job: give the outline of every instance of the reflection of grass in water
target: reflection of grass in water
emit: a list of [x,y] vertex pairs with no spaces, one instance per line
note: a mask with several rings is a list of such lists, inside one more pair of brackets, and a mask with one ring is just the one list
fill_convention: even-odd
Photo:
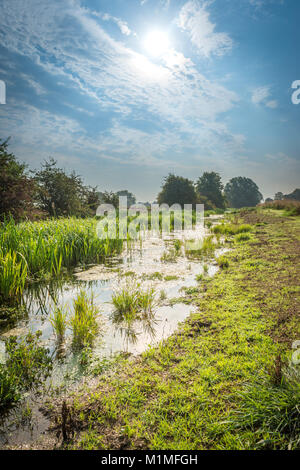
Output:
[[93,296],[89,299],[86,292],[82,290],[78,295],[76,299],[73,300],[74,314],[71,319],[70,323],[73,334],[73,346],[76,348],[80,348],[85,347],[92,344],[95,337],[98,331],[98,325],[96,319],[99,312],[99,308],[94,305]]
[[162,289],[160,292],[160,296],[159,298],[161,302],[162,302],[167,299],[167,295],[165,291],[165,290]]
[[114,293],[112,297],[112,302],[114,306],[114,310],[111,317],[114,324],[118,326],[120,330],[125,336],[129,340],[136,344],[137,340],[137,334],[135,328],[140,323],[144,331],[154,336],[154,322],[155,322],[153,310],[155,305],[155,290],[151,287],[143,291],[140,284],[137,283],[127,284]]

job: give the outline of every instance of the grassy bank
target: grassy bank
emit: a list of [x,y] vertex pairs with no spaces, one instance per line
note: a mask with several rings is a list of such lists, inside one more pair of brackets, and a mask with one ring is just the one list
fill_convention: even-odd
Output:
[[[181,327],[178,332],[155,348],[150,348],[141,357],[120,360],[108,374],[99,376],[96,385],[84,388],[68,398],[63,407],[68,409],[67,418],[61,402],[49,405],[54,419],[53,434],[61,437],[49,439],[47,446],[63,446],[72,449],[237,449],[294,449],[300,447],[299,382],[299,371],[288,366],[286,361],[290,358],[292,342],[300,338],[299,323],[299,260],[300,218],[283,217],[261,210],[239,214],[242,223],[252,225],[251,237],[232,243],[232,251],[226,254],[226,266],[212,279],[204,279],[186,300],[195,304],[195,312]],[[66,439],[62,444],[62,433]]]

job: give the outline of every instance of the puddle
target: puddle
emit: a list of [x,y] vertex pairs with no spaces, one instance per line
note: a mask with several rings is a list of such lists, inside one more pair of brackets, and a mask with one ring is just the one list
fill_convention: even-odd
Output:
[[[82,288],[94,297],[94,303],[100,307],[100,334],[95,343],[93,350],[94,357],[104,358],[118,352],[126,351],[132,354],[139,354],[146,350],[149,345],[153,345],[171,335],[177,328],[179,323],[185,320],[195,308],[191,305],[180,303],[170,304],[171,299],[182,297],[182,288],[197,286],[196,276],[204,273],[204,265],[207,264],[206,276],[213,276],[218,270],[217,262],[206,262],[188,259],[183,255],[171,258],[166,263],[161,260],[164,253],[173,246],[172,240],[177,239],[184,240],[183,236],[190,239],[201,238],[207,235],[206,229],[202,229],[188,233],[178,232],[164,238],[145,238],[141,244],[137,243],[129,250],[125,250],[121,257],[110,260],[109,265],[90,266],[84,271],[76,269],[71,279],[59,285],[37,286],[28,290],[23,298],[26,314],[22,320],[18,321],[11,330],[3,331],[0,338],[0,363],[5,357],[5,338],[14,335],[21,335],[29,331],[34,332],[38,330],[42,331],[41,341],[55,357],[57,350],[57,343],[49,318],[55,304],[67,306],[71,310],[73,300]],[[155,288],[157,304],[152,334],[137,326],[135,342],[131,342],[111,321],[113,306],[111,302],[112,294],[123,283],[130,282],[134,279],[145,288],[149,286]],[[38,410],[40,401],[28,396],[32,410],[31,425],[21,425],[14,415],[19,415],[17,410],[11,413],[2,427],[2,435],[0,430],[0,445],[23,443],[34,439],[47,428],[47,420]],[[66,382],[66,378],[76,384],[81,380],[82,375],[77,356],[71,352],[71,332],[67,331],[64,360],[54,360],[54,368],[51,380],[52,385],[59,385]],[[216,256],[226,251],[225,247],[216,251]],[[163,301],[158,300],[164,290]]]

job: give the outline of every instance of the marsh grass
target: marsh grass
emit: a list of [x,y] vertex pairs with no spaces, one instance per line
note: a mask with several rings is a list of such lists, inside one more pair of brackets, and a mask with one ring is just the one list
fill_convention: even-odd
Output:
[[20,256],[18,257],[16,253],[8,251],[5,255],[1,249],[0,254],[0,297],[5,301],[18,299],[21,295],[24,289],[25,284],[27,276],[27,264],[24,259],[24,258]]
[[68,322],[67,321],[67,312],[64,311],[63,307],[59,307],[57,306],[50,317],[50,322],[56,335],[58,341],[61,342],[65,339],[64,338]]
[[225,269],[229,267],[229,261],[227,257],[223,255],[219,257],[218,257],[216,261],[217,261],[218,265],[220,268]]
[[194,241],[188,240],[185,241],[185,253],[187,257],[192,259],[195,258],[201,258],[213,255],[215,251],[216,247],[214,240],[214,238],[211,234],[211,236],[207,237],[203,240],[198,240]]
[[178,251],[174,248],[170,248],[164,252],[159,260],[163,263],[175,263],[179,255]]
[[234,240],[238,243],[243,242],[249,241],[251,239],[251,235],[248,233],[239,233],[241,234],[236,235]]
[[51,219],[39,222],[27,222],[16,224],[12,218],[0,224],[0,294],[6,300],[16,298],[22,294],[26,281],[33,279],[38,280],[47,276],[54,277],[59,277],[66,271],[80,264],[96,263],[105,260],[105,258],[118,253],[122,250],[123,240],[100,239],[97,235],[97,219],[86,219],[66,218],[64,219]]
[[97,317],[99,313],[99,309],[94,303],[93,295],[90,299],[87,293],[82,289],[77,296],[73,301],[73,306],[74,312],[72,317],[70,321],[70,324],[73,336],[73,347],[76,349],[80,349],[86,347],[91,346],[99,329],[97,321]]
[[113,323],[118,326],[121,332],[125,334],[126,338],[134,343],[138,338],[135,327],[139,324],[141,325],[144,331],[154,335],[154,323],[155,325],[154,309],[156,305],[155,291],[151,286],[144,291],[139,283],[126,283],[117,291],[115,291],[112,297],[112,302],[114,306],[114,310],[111,316]]
[[212,228],[212,232],[217,235],[217,234],[222,235],[237,235],[237,234],[250,232],[252,230],[252,226],[248,224],[240,224],[242,225],[234,224],[227,224],[223,223],[215,226]]

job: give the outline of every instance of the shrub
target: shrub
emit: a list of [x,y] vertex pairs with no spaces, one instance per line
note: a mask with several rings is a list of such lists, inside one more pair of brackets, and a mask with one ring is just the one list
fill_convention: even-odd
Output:
[[38,332],[34,334],[30,333],[20,341],[18,343],[16,337],[9,338],[6,344],[6,355],[7,359],[5,364],[0,364],[0,411],[12,405],[18,401],[21,397],[21,392],[32,388],[42,384],[47,377],[49,377],[52,369],[52,362],[49,356],[49,350],[39,345],[38,342],[42,332]]

